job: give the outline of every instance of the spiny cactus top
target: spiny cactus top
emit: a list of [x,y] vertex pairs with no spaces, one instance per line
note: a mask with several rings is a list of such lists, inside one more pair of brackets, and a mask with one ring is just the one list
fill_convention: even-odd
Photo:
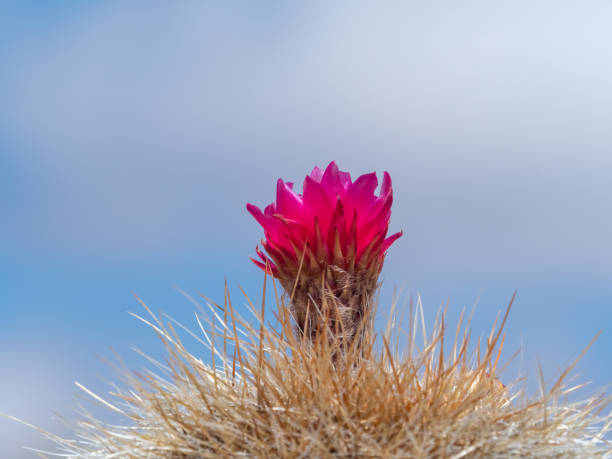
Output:
[[267,206],[263,212],[253,204],[247,204],[247,209],[263,227],[265,236],[262,245],[267,254],[256,248],[260,261],[252,260],[260,267],[277,278],[288,293],[293,294],[292,304],[299,330],[309,325],[311,332],[321,326],[316,317],[322,316],[311,310],[309,324],[304,323],[310,306],[315,306],[320,311],[325,302],[328,306],[326,323],[332,326],[340,319],[347,338],[368,314],[371,296],[376,289],[387,249],[402,233],[396,233],[387,237],[393,197],[390,175],[385,171],[379,195],[375,194],[378,181],[375,173],[365,174],[352,181],[349,173],[340,171],[334,161],[323,171],[317,167],[305,178],[302,195],[294,192],[292,183],[278,179],[276,202]]

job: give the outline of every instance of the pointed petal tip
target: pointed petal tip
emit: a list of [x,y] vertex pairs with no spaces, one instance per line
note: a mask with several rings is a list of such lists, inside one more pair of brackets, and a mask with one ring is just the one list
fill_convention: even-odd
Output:
[[339,170],[334,160],[333,162],[332,160],[326,168],[323,174],[322,181],[334,181],[338,179],[338,176]]
[[312,171],[307,177],[308,178],[310,178],[315,181],[320,182],[322,178],[323,174],[323,171],[317,166],[315,166]]
[[395,233],[387,238],[388,239],[393,239],[393,241],[396,240],[402,236],[403,236],[403,230],[398,231],[400,232]]
[[[268,262],[268,259],[264,253],[263,253],[259,247],[260,246],[256,246],[256,250],[255,248],[257,254],[264,263]],[[262,240],[261,242],[264,247],[264,249],[267,243],[267,241],[266,240]]]
[[325,170],[325,173],[327,173],[327,171],[330,171],[335,169],[337,172],[338,168],[338,167],[335,161],[336,160],[332,160],[328,165]]
[[363,187],[374,190],[378,184],[378,179],[375,172],[364,174],[357,178],[353,183],[354,186],[358,186]]
[[267,265],[251,257],[250,260],[267,274],[269,275],[276,276],[276,275],[278,271],[276,267],[272,264],[268,262],[268,264]]
[[259,207],[254,205],[250,203],[247,203],[246,206],[247,211],[253,215],[256,219],[260,216],[263,216],[263,213]]
[[381,250],[381,253],[385,253],[392,244],[403,235],[403,231],[400,231],[390,236],[384,240]]
[[[256,246],[256,254],[260,257],[261,261],[255,259],[251,257],[250,260],[263,270],[269,274],[276,275],[278,270],[275,264],[260,250],[259,246]],[[265,240],[262,240],[262,244],[265,246],[266,242]]]
[[384,171],[383,175],[383,179],[380,192],[380,197],[384,197],[392,193],[392,183],[390,174],[386,171]]

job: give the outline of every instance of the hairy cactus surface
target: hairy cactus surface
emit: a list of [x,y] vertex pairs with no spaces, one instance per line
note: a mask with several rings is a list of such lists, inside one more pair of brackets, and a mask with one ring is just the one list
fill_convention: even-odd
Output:
[[[421,302],[409,311],[412,318],[404,331],[398,327],[398,316],[391,316],[385,334],[365,333],[360,347],[352,346],[343,354],[347,365],[337,366],[331,358],[337,345],[323,338],[307,345],[294,334],[289,308],[282,302],[275,307],[279,319],[275,325],[265,323],[265,309],[253,308],[253,318],[239,318],[228,295],[224,305],[206,304],[198,314],[198,330],[182,338],[175,332],[176,322],[166,322],[143,305],[149,314],[139,318],[153,328],[167,348],[167,358],[162,362],[150,358],[151,369],[137,374],[125,369],[125,381],[105,395],[96,395],[78,383],[96,404],[111,411],[117,418],[115,422],[103,422],[85,411],[75,428],[76,438],[67,439],[45,433],[56,445],[54,456],[69,458],[191,459],[229,457],[288,458],[593,458],[612,457],[612,445],[605,439],[612,423],[612,416],[603,412],[611,398],[603,394],[570,404],[565,396],[582,386],[567,386],[569,368],[539,396],[530,397],[518,381],[502,385],[498,380],[506,314],[500,325],[492,330],[484,346],[469,346],[470,327],[461,318],[456,329],[447,328],[443,314],[430,333],[426,333]],[[192,338],[202,343],[201,352],[188,350]]]

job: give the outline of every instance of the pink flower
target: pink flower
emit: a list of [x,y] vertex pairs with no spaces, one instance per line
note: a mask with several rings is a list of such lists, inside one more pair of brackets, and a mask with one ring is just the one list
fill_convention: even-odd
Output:
[[267,206],[263,212],[253,204],[247,204],[247,208],[264,229],[265,238],[261,243],[267,254],[256,248],[261,261],[253,260],[257,265],[280,279],[289,281],[295,279],[302,263],[301,274],[311,277],[317,276],[329,267],[334,266],[351,275],[365,271],[377,277],[382,267],[387,249],[403,232],[399,232],[387,237],[393,197],[390,176],[385,171],[379,195],[374,195],[379,182],[375,173],[362,175],[353,182],[348,172],[340,171],[334,161],[323,171],[317,167],[304,179],[303,194],[293,192],[293,184],[279,179],[277,183],[276,202]]

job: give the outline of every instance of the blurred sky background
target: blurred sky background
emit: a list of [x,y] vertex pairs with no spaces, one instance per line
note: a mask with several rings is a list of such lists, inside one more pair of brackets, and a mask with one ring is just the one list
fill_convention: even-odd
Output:
[[[507,358],[523,346],[519,364],[501,378],[513,381],[520,370],[535,382],[537,355],[547,377],[554,378],[601,329],[604,333],[577,367],[581,381],[594,381],[584,396],[611,382],[612,314],[612,52],[611,3],[602,1],[512,2],[152,2],[2,1],[0,13],[0,410],[62,434],[66,430],[53,420],[53,410],[69,417],[77,404],[75,380],[103,393],[115,376],[98,356],[112,360],[111,346],[136,370],[146,364],[129,349],[134,345],[153,355],[163,355],[156,335],[125,312],[143,312],[131,293],[139,295],[154,311],[164,311],[193,328],[194,305],[176,289],[222,301],[224,278],[229,281],[236,306],[243,307],[238,285],[259,300],[263,275],[248,261],[263,232],[244,208],[247,201],[263,206],[273,200],[278,176],[300,183],[315,163],[324,167],[331,159],[353,174],[390,171],[395,193],[391,231],[405,231],[389,252],[383,275],[381,316],[388,312],[394,288],[403,289],[403,299],[421,293],[429,320],[447,299],[451,324],[461,308],[478,304],[472,329],[475,336],[487,333],[498,310],[506,306],[515,288],[519,293],[508,323]],[[19,446],[48,447],[35,431],[0,418],[0,457],[34,457]]]

